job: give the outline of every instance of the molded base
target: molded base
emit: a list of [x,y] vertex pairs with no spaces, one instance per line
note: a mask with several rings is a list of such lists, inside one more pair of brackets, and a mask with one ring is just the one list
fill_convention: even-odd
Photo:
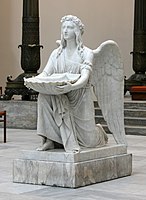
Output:
[[87,149],[77,154],[67,153],[62,150],[54,150],[45,152],[29,151],[23,151],[20,159],[14,160],[13,171],[13,181],[15,182],[33,184],[56,186],[75,188],[92,184],[110,180],[126,176],[131,175],[132,169],[132,155],[127,153],[127,148],[123,145],[116,145],[114,146],[107,146],[102,148],[96,149]]

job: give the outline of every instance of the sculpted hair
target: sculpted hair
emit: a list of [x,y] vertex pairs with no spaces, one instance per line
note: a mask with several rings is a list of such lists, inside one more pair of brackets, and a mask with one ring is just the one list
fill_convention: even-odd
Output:
[[[76,40],[78,52],[82,59],[83,61],[84,59],[84,55],[83,50],[84,52],[84,46],[82,40],[82,35],[84,32],[84,25],[81,21],[80,19],[75,16],[71,15],[66,15],[68,16],[64,16],[61,20],[62,25],[65,21],[69,21],[73,23],[75,28],[74,29],[75,34],[76,36]],[[64,47],[65,48],[66,46],[66,41],[63,36],[62,31],[61,32],[61,37],[60,46],[59,48],[57,58],[62,52]]]

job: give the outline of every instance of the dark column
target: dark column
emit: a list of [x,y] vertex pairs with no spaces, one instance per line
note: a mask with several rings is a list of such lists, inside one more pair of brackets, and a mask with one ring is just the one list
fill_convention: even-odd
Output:
[[131,53],[133,57],[133,69],[135,73],[127,80],[125,78],[125,94],[128,89],[130,92],[130,88],[133,86],[139,86],[146,85],[146,73],[145,75],[146,69],[146,0],[135,0],[134,15],[134,22],[133,41],[133,52],[131,52]]
[[25,73],[29,74],[32,73],[37,73],[37,71],[40,67],[40,54],[39,35],[39,9],[38,0],[23,0],[23,14],[22,25],[23,23],[22,32],[22,45],[18,46],[21,47],[21,66]]
[[7,82],[6,86],[5,95],[1,96],[1,99],[7,100],[11,99],[13,95],[21,95],[23,100],[33,100],[32,97],[37,96],[37,92],[27,89],[24,85],[24,80],[23,82],[24,77],[29,77],[37,75],[37,72],[40,67],[40,47],[43,47],[39,45],[39,1],[37,0],[23,0],[23,8],[22,27],[22,45],[18,45],[21,49],[21,68],[23,69],[24,73],[20,74],[15,80],[12,80],[12,77],[7,77]]

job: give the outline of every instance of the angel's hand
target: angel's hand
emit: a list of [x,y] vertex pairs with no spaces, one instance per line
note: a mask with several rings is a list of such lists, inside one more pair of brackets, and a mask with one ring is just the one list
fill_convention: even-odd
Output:
[[66,82],[68,83],[62,86],[55,86],[55,91],[59,94],[64,94],[70,92],[72,89],[72,84],[70,82]]

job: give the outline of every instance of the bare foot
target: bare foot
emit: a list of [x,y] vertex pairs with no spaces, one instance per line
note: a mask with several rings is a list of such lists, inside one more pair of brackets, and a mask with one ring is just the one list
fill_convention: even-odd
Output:
[[36,150],[39,151],[44,151],[54,149],[54,145],[53,141],[47,139],[46,141],[42,146],[37,148]]
[[75,154],[80,153],[80,149],[74,149],[72,152]]
[[45,144],[47,140],[47,138],[46,137],[42,137],[42,144]]

